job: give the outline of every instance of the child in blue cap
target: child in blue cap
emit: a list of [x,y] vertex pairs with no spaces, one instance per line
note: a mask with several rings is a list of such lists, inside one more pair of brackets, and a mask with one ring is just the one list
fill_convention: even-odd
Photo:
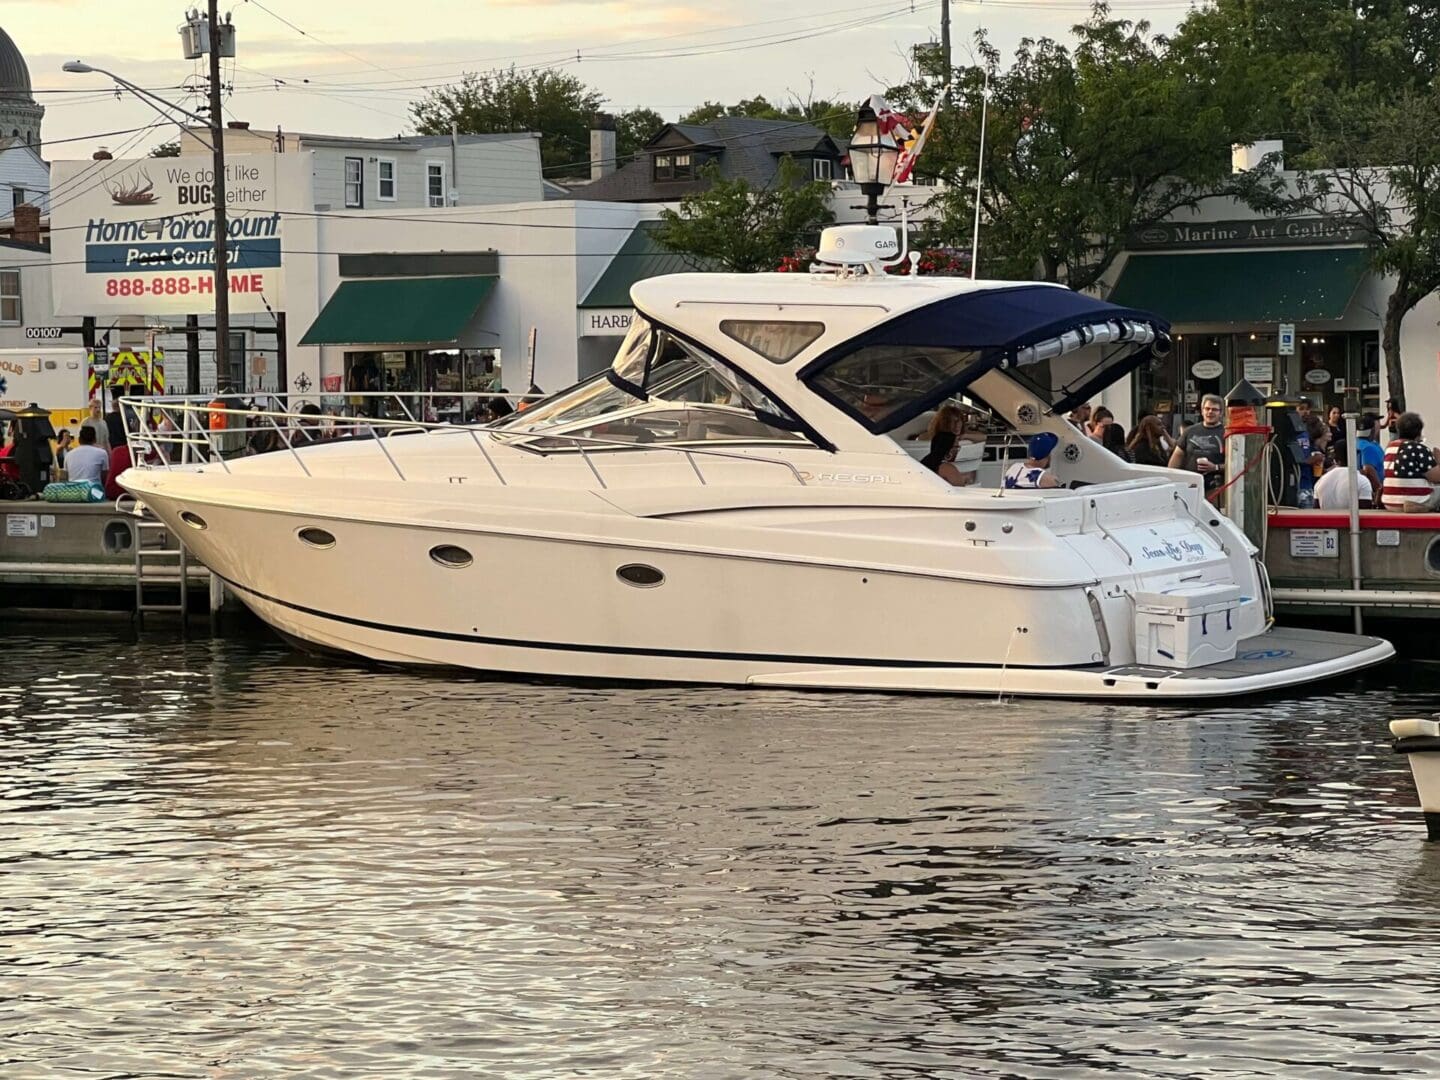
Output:
[[1003,485],[1006,489],[1029,488],[1055,488],[1061,485],[1049,468],[1051,455],[1060,440],[1054,433],[1042,432],[1030,437],[1027,442],[1029,456],[1024,462],[1011,465],[1005,474]]

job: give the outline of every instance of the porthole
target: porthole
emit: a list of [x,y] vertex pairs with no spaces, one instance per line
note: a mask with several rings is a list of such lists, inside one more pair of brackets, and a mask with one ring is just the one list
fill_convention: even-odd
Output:
[[1440,537],[1434,537],[1428,544],[1425,554],[1425,570],[1431,576],[1440,576]]
[[664,583],[665,575],[658,568],[644,564],[627,564],[617,569],[616,573],[618,578],[628,584],[638,587],[655,587]]
[[199,530],[204,530],[208,527],[206,521],[197,514],[189,511],[182,511],[179,516],[182,522],[192,528]]
[[438,564],[450,568],[464,568],[470,566],[473,562],[473,557],[468,551],[460,547],[452,545],[440,545],[430,549],[429,554],[431,559]]
[[316,548],[329,548],[335,545],[335,537],[328,531],[315,527],[307,527],[299,530],[297,536],[303,543]]

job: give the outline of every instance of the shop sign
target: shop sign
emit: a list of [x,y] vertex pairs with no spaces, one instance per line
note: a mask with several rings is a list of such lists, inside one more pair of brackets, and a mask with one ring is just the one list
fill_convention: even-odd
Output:
[[606,336],[623,336],[628,332],[634,316],[633,309],[593,309],[580,311],[580,337]]
[[[52,188],[73,187],[76,192],[57,202],[52,212],[52,288],[57,315],[127,314],[150,315],[195,314],[213,312],[215,251],[212,194],[213,167],[205,156],[169,158],[57,161],[52,165]],[[277,195],[277,154],[235,155],[226,163],[227,260],[231,314],[260,314],[283,303],[281,274],[282,254],[280,201]]]
[[1194,363],[1191,369],[1192,373],[1197,380],[1210,380],[1219,378],[1223,373],[1223,366],[1218,360],[1210,359],[1203,359]]
[[1198,249],[1249,247],[1287,247],[1313,245],[1361,244],[1368,243],[1368,234],[1355,221],[1341,217],[1297,217],[1276,219],[1231,220],[1197,223],[1163,222],[1132,232],[1127,239],[1127,248],[1131,250]]
[[1308,370],[1304,376],[1305,382],[1313,386],[1321,386],[1331,381],[1331,374],[1328,369],[1320,368]]
[[1289,539],[1290,555],[1294,558],[1339,558],[1338,538],[1338,529],[1291,529]]
[[1281,323],[1278,329],[1278,342],[1277,353],[1282,356],[1290,356],[1295,354],[1295,325]]
[[1268,384],[1272,381],[1273,373],[1273,358],[1267,357],[1243,357],[1242,362],[1243,378],[1253,384]]

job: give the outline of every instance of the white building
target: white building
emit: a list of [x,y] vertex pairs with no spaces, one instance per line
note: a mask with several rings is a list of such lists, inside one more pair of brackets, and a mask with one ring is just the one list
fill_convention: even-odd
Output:
[[[538,134],[524,133],[441,136],[400,136],[390,139],[354,138],[328,135],[258,131],[241,122],[231,122],[224,135],[227,154],[311,153],[314,210],[394,210],[534,201],[544,198]],[[187,128],[180,142],[181,155],[211,155],[208,128]]]

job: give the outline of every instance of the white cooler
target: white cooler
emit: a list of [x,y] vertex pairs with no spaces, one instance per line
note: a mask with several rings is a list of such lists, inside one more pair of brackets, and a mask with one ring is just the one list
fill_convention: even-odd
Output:
[[1232,659],[1236,654],[1241,593],[1238,586],[1231,584],[1194,584],[1180,586],[1159,592],[1134,593],[1136,607],[1135,622],[1136,663],[1146,665],[1177,668],[1192,668]]

